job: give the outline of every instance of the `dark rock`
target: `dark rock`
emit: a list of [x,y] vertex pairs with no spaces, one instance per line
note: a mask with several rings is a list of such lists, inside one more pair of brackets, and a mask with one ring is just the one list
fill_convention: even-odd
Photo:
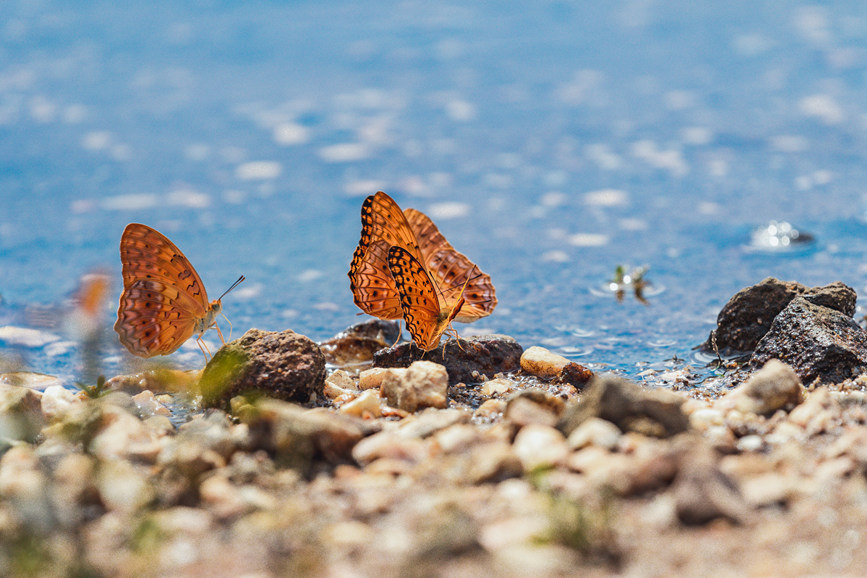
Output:
[[680,410],[685,398],[665,390],[646,390],[634,383],[618,376],[607,374],[593,378],[581,400],[567,407],[557,427],[567,436],[582,423],[591,417],[598,417],[613,423],[625,432],[631,431],[654,437],[664,438],[686,431],[689,427],[688,417]]
[[470,383],[483,381],[482,375],[492,375],[496,373],[512,371],[520,369],[520,359],[523,348],[513,338],[502,335],[485,335],[466,339],[446,341],[434,350],[424,352],[412,342],[403,343],[374,354],[374,367],[407,367],[414,361],[422,360],[432,361],[446,367],[450,386],[461,382]]
[[565,365],[560,372],[552,381],[552,383],[559,384],[569,384],[574,386],[579,390],[583,389],[594,376],[593,372],[584,366],[574,362]]
[[399,322],[374,319],[353,325],[332,338],[319,344],[328,364],[342,366],[368,362],[373,359],[375,352],[394,345],[400,337],[400,327]]
[[217,352],[205,368],[199,383],[203,399],[203,406],[227,409],[231,398],[240,394],[263,395],[279,399],[306,402],[322,394],[325,376],[325,358],[317,345],[308,338],[289,330],[274,333],[251,328],[240,338],[225,345]]
[[717,320],[717,328],[712,331],[708,339],[701,347],[702,351],[729,354],[752,351],[769,329],[774,318],[796,297],[800,295],[808,296],[811,302],[835,309],[850,317],[854,314],[856,296],[855,291],[839,281],[822,287],[809,288],[799,283],[791,282],[784,282],[774,278],[767,278],[756,285],[743,289],[734,295],[719,313]]
[[805,297],[797,297],[774,320],[770,329],[758,344],[751,359],[751,364],[758,368],[774,357],[791,366],[805,384],[817,379],[827,383],[838,383],[850,377],[862,373],[867,366],[867,332],[858,325],[851,316],[830,308],[814,304]]
[[677,516],[682,523],[690,525],[701,525],[718,518],[725,518],[737,523],[742,523],[749,520],[751,513],[735,482],[719,469],[717,454],[700,440],[694,440],[691,448],[683,456],[678,474],[674,482],[673,491]]

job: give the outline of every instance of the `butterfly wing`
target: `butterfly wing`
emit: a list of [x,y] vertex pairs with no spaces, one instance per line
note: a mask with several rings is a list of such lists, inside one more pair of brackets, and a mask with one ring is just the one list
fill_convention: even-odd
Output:
[[120,248],[124,288],[120,301],[115,329],[121,341],[133,354],[144,357],[171,353],[192,335],[198,321],[207,316],[210,307],[204,285],[194,268],[180,250],[162,234],[145,225],[133,223],[126,227],[121,239]]
[[358,254],[363,253],[360,246],[356,249],[356,254],[353,259],[353,268],[350,273],[351,287],[355,303],[366,313],[382,319],[400,319],[403,315],[399,296],[393,279],[387,263],[388,255],[388,245],[381,239],[377,239],[368,245],[366,253],[360,256]]
[[354,253],[349,273],[350,285],[355,303],[366,313],[382,319],[395,319],[401,317],[400,301],[387,263],[389,247],[394,246],[402,247],[418,257],[420,253],[414,235],[399,206],[386,193],[379,192],[366,198],[361,213],[362,227],[360,241]]
[[448,315],[443,315],[433,282],[420,262],[409,252],[401,247],[393,246],[388,250],[388,265],[398,293],[405,323],[416,344],[427,352],[437,346],[447,323],[441,323]]
[[139,279],[124,289],[120,299],[117,322],[114,327],[122,344],[133,354],[142,357],[170,354],[179,348],[194,333],[198,320],[197,313],[185,308],[187,302],[177,288],[155,279]]
[[497,303],[494,287],[489,276],[481,271],[477,266],[464,255],[453,248],[439,231],[435,224],[424,213],[411,208],[404,211],[406,219],[417,240],[425,266],[441,290],[446,307],[451,308],[455,306],[463,295],[465,302],[454,320],[461,322],[468,323],[491,314]]

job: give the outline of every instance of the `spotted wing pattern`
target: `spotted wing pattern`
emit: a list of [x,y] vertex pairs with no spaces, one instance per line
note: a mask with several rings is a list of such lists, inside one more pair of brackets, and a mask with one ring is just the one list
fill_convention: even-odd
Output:
[[426,351],[436,347],[447,324],[439,321],[448,317],[447,313],[443,315],[434,285],[424,267],[412,254],[401,247],[393,246],[388,250],[388,265],[400,297],[400,303],[407,328],[416,344]]
[[114,327],[123,345],[133,354],[142,357],[170,354],[193,334],[198,323],[207,316],[211,308],[202,281],[183,253],[163,235],[146,225],[132,223],[126,227],[121,239],[120,248],[124,289],[121,295],[117,320]]
[[455,320],[464,323],[469,323],[491,314],[497,303],[494,287],[489,276],[483,272],[470,260],[451,246],[428,216],[417,210],[410,208],[403,212],[416,238],[425,267],[439,288],[443,299],[449,308],[454,307],[462,296],[465,302]]
[[354,301],[365,313],[384,319],[397,319],[402,316],[399,299],[387,262],[387,253],[390,246],[399,246],[409,251],[416,256],[420,255],[415,238],[399,206],[385,193],[379,192],[368,197],[363,204],[361,213],[362,227],[359,243],[354,253],[349,273],[350,285]]

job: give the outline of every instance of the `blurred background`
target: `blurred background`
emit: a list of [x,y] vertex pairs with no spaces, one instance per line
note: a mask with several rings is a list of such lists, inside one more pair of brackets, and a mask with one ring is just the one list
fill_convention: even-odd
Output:
[[[542,344],[582,363],[632,374],[676,356],[701,365],[692,350],[712,329],[717,312],[734,292],[769,275],[813,285],[841,280],[863,293],[867,189],[867,9],[862,2],[717,2],[702,0],[591,2],[299,2],[233,1],[119,3],[106,1],[4,0],[0,22],[0,349],[1,358],[72,381],[81,359],[61,317],[83,274],[102,269],[113,282],[105,307],[106,327],[113,323],[120,286],[119,237],[128,221],[150,224],[171,238],[194,264],[214,299],[242,273],[249,279],[222,303],[237,336],[250,327],[274,330],[289,328],[321,340],[358,321],[346,274],[360,231],[359,210],[364,197],[380,189],[431,216],[451,243],[492,276],[500,300],[494,315],[458,329],[464,333],[510,333],[525,345]],[[620,302],[611,287],[619,265],[628,273],[645,266],[644,304],[627,284]],[[107,374],[125,369],[128,359],[109,329],[103,362]],[[179,367],[201,367],[202,356],[192,340],[170,359]]]

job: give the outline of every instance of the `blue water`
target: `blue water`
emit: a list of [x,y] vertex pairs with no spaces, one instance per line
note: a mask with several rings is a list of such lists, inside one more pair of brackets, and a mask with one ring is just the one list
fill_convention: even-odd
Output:
[[[635,373],[643,363],[690,356],[712,327],[717,311],[734,292],[769,275],[816,285],[840,279],[861,292],[867,284],[865,229],[867,158],[867,8],[858,0],[819,4],[697,1],[427,3],[423,2],[268,2],[140,3],[4,0],[0,10],[0,326],[33,326],[33,308],[58,312],[84,273],[103,268],[119,283],[118,240],[126,222],[145,222],[169,236],[188,255],[214,297],[243,272],[249,281],[223,301],[237,335],[247,328],[292,329],[322,340],[357,320],[345,273],[360,231],[359,211],[363,197],[379,189],[431,216],[449,240],[493,277],[500,302],[494,314],[460,330],[509,333],[526,345],[543,344],[587,364]],[[74,379],[79,357],[61,326],[39,328],[56,339],[54,346],[0,343],[4,364],[19,358],[31,369]],[[795,252],[751,250],[750,232],[774,219],[785,220],[815,236],[815,244]],[[647,265],[654,292],[646,307],[629,296],[621,304],[602,288],[618,264]],[[192,343],[171,358],[180,367],[202,366],[199,352]],[[123,369],[128,359],[114,345],[106,351],[106,372]]]

